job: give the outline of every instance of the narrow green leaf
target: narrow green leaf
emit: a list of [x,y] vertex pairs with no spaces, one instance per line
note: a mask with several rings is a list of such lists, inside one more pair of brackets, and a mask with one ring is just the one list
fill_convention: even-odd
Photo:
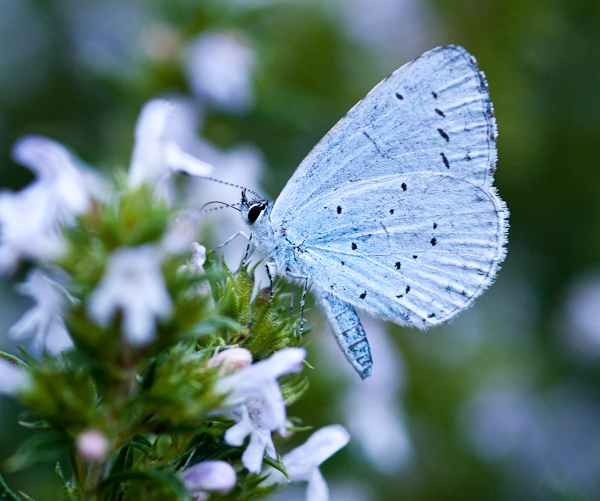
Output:
[[279,471],[285,476],[288,481],[290,481],[290,479],[288,475],[282,460],[281,456],[277,453],[277,461],[273,461],[265,452],[265,454],[263,458],[263,462]]
[[17,357],[4,352],[0,351],[0,358],[4,359],[11,363],[12,364],[18,367],[29,368],[28,364],[23,361]]
[[4,500],[13,501],[22,501],[14,492],[10,490],[10,489],[5,482],[2,476],[0,474],[0,499]]
[[33,422],[29,422],[21,420],[19,420],[18,423],[21,426],[31,429],[50,429],[52,428],[49,422],[45,420],[40,420]]

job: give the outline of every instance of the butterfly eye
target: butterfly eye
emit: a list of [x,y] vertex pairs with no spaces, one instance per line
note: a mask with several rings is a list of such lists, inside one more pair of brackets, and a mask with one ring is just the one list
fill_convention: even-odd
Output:
[[260,213],[264,210],[265,206],[265,204],[257,204],[253,206],[249,209],[248,216],[248,220],[250,224],[254,223],[260,215]]

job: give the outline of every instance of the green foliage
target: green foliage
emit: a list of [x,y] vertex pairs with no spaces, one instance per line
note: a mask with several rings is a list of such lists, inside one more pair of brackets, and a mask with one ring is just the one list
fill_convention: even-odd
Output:
[[[56,472],[63,501],[184,500],[192,499],[178,472],[201,461],[223,458],[239,466],[242,450],[225,444],[223,435],[232,422],[215,418],[214,411],[223,407],[224,395],[215,391],[215,385],[223,375],[218,366],[207,364],[213,355],[227,347],[242,346],[250,350],[257,361],[266,358],[279,349],[301,345],[297,335],[298,319],[289,317],[288,295],[283,292],[283,285],[277,283],[273,291],[263,289],[253,298],[255,286],[253,271],[244,266],[234,273],[224,265],[218,267],[210,255],[203,271],[195,274],[187,264],[190,255],[166,255],[162,265],[166,286],[173,301],[173,315],[159,325],[156,339],[146,346],[137,347],[126,342],[121,333],[121,314],[117,315],[107,326],[100,326],[91,319],[86,308],[91,293],[104,275],[110,253],[114,249],[148,244],[159,245],[176,216],[175,211],[153,197],[149,189],[143,188],[134,192],[123,189],[109,203],[96,202],[90,212],[80,217],[76,226],[64,230],[68,251],[58,264],[70,275],[65,291],[70,301],[65,319],[76,348],[57,357],[46,355],[39,361],[26,354],[26,363],[4,353],[2,357],[27,370],[33,383],[20,397],[29,410],[20,423],[35,432],[18,450],[6,464],[12,471],[40,462],[68,461],[73,476],[67,481],[59,462]],[[90,462],[81,457],[76,445],[77,437],[89,430],[99,431],[106,438],[109,450],[105,458]],[[263,485],[260,477],[242,474],[235,490],[217,499],[238,500],[262,499],[274,490]],[[287,403],[297,400],[307,388],[307,378],[293,374],[282,379],[282,392]],[[12,501],[19,499],[4,486],[3,496]],[[280,459],[272,465],[285,472]]]

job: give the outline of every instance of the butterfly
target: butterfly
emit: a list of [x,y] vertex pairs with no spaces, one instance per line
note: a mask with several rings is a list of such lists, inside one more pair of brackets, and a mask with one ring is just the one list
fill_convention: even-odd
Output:
[[373,364],[368,342],[355,308],[404,326],[429,327],[445,322],[464,309],[491,284],[506,253],[508,209],[493,186],[497,152],[496,147],[497,129],[485,76],[478,68],[476,60],[462,47],[451,45],[433,49],[395,71],[371,90],[323,138],[303,160],[274,202],[258,197],[249,199],[243,190],[240,211],[251,231],[248,253],[258,246],[269,256],[268,273],[281,275],[304,286],[302,305],[309,286],[321,304],[339,344],[349,362],[364,379],[371,374]]

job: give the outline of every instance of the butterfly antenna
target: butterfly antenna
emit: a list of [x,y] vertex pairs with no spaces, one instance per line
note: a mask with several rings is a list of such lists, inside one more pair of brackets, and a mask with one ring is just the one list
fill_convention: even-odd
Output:
[[[265,198],[252,190],[249,189],[239,185],[233,183],[227,182],[214,178],[206,176],[195,176],[195,177],[212,181],[238,188],[247,191],[262,200]],[[214,210],[216,209],[211,209]]]
[[[203,205],[201,209],[200,210],[200,214],[204,214],[220,210],[226,208],[232,208],[240,212],[240,210],[237,206],[241,205],[241,203],[230,204],[226,204],[223,202],[213,201],[215,202],[209,202]],[[212,209],[204,210],[202,209],[208,205],[212,204],[214,203],[223,203],[224,205]]]

